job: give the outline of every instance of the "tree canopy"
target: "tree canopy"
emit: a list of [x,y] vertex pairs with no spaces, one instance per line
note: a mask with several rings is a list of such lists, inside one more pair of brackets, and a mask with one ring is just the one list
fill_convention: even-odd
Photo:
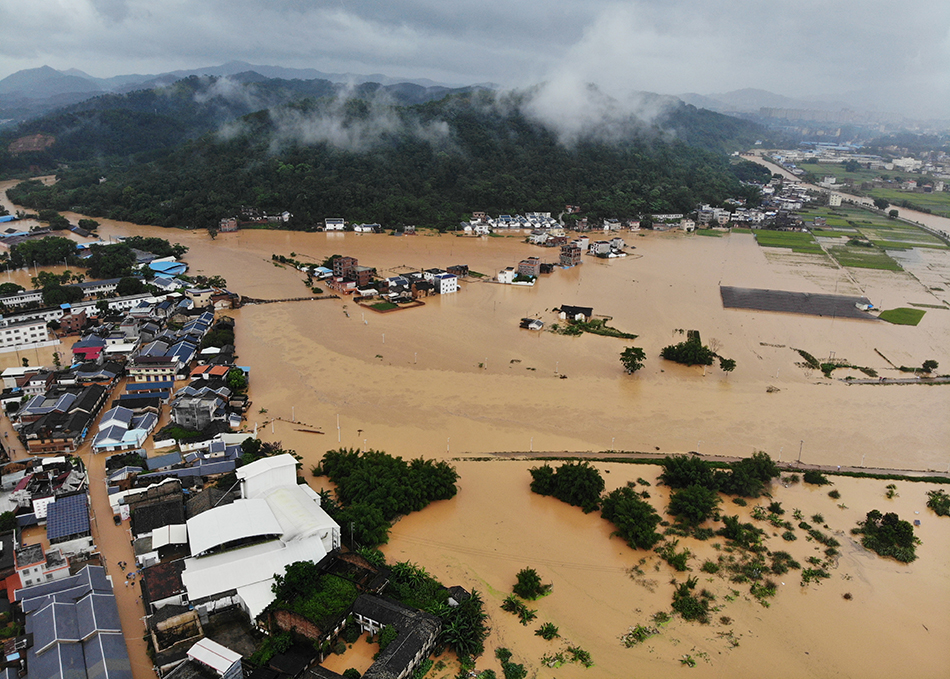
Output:
[[531,490],[539,495],[549,495],[569,504],[580,507],[587,513],[594,511],[599,507],[600,499],[605,487],[604,481],[599,471],[587,462],[566,462],[556,470],[546,464],[539,468],[529,470],[532,477]]
[[328,630],[333,623],[349,610],[359,593],[356,587],[352,582],[336,575],[322,574],[315,563],[308,561],[301,561],[287,566],[284,573],[275,575],[275,584],[271,587],[276,598],[270,607],[289,610],[301,615],[315,624],[323,630]]
[[655,531],[661,519],[651,505],[639,496],[628,486],[622,486],[603,497],[601,506],[603,518],[613,523],[616,528],[614,535],[623,538],[633,549],[650,549],[663,538]]
[[882,556],[893,558],[900,562],[909,563],[917,559],[915,548],[921,542],[914,534],[914,527],[910,522],[902,520],[894,513],[887,513],[883,514],[877,510],[872,510],[867,513],[865,521],[859,522],[857,528],[852,529],[852,533],[861,535],[861,543],[864,547],[877,553]]
[[626,347],[621,353],[620,360],[627,374],[631,374],[639,370],[643,367],[646,356],[644,350],[638,347]]
[[720,498],[715,490],[698,485],[692,485],[673,492],[670,497],[668,512],[690,526],[697,526],[713,516],[720,502]]
[[458,473],[448,463],[417,458],[408,462],[380,451],[373,450],[362,452],[352,449],[329,450],[324,456],[321,469],[336,486],[336,497],[342,508],[335,518],[344,527],[353,523],[354,538],[363,546],[374,546],[387,542],[389,526],[398,516],[421,510],[433,501],[451,499],[457,492]]
[[662,358],[689,366],[696,365],[712,365],[713,360],[716,355],[708,346],[703,345],[698,335],[696,335],[680,343],[664,347],[661,352]]
[[662,461],[663,471],[660,476],[661,481],[672,488],[677,489],[695,485],[732,495],[748,497],[756,497],[762,493],[768,483],[780,474],[780,470],[768,454],[762,451],[757,451],[749,458],[744,458],[728,464],[726,469],[717,469],[708,461],[696,456],[668,456]]

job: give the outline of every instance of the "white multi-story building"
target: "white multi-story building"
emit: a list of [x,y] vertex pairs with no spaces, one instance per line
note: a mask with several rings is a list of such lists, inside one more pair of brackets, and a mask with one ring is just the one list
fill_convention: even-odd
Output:
[[30,319],[11,323],[1,328],[0,329],[0,348],[6,348],[13,347],[24,344],[48,341],[47,320],[40,318],[38,319]]
[[458,288],[458,278],[456,275],[445,272],[434,276],[431,282],[438,294],[449,294],[457,292]]

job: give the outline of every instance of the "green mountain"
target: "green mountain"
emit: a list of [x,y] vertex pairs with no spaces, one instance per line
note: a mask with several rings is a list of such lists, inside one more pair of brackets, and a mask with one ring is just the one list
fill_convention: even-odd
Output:
[[539,108],[538,91],[501,95],[481,90],[454,92],[414,85],[364,85],[348,90],[327,81],[287,81],[243,73],[234,79],[188,78],[168,88],[100,97],[21,126],[3,141],[30,134],[52,135],[56,141],[43,152],[0,155],[0,168],[8,173],[28,166],[59,167],[60,183],[47,189],[32,183],[15,189],[10,197],[34,208],[71,209],[91,215],[173,227],[208,228],[246,204],[271,212],[292,211],[291,228],[310,229],[332,215],[393,226],[399,223],[451,228],[474,209],[493,212],[558,211],[566,204],[580,204],[591,217],[691,210],[699,202],[719,203],[728,197],[755,193],[741,184],[726,152],[748,146],[765,135],[761,126],[673,101],[651,101],[652,119],[634,115],[606,98],[593,96],[582,123],[568,121],[558,107]]

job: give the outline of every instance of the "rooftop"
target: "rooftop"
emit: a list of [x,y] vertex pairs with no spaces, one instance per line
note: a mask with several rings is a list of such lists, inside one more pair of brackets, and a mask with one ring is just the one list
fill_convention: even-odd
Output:
[[51,543],[68,539],[75,536],[87,535],[90,531],[90,526],[88,504],[88,499],[84,492],[74,495],[58,498],[47,507],[47,536]]

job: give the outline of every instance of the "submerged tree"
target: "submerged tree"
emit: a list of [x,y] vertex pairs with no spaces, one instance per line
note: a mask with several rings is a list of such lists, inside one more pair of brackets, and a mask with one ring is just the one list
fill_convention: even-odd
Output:
[[894,513],[883,514],[877,510],[870,510],[863,522],[859,522],[857,528],[852,529],[852,534],[861,535],[861,544],[866,548],[876,552],[882,556],[893,558],[901,562],[909,563],[917,559],[915,551],[916,545],[920,544],[920,540],[915,537],[913,526],[910,522],[902,520]]
[[614,524],[616,528],[615,535],[624,539],[632,549],[651,549],[662,537],[655,531],[661,519],[651,505],[643,499],[629,486],[623,486],[604,496],[602,503],[602,517]]
[[676,516],[680,521],[695,527],[713,516],[720,502],[717,492],[699,485],[694,485],[676,491],[671,495],[668,510],[671,515]]
[[664,347],[661,353],[662,358],[689,366],[696,365],[712,365],[713,360],[716,355],[710,348],[702,344],[701,340],[697,334],[682,342],[677,344]]
[[626,347],[621,353],[620,360],[624,367],[626,373],[631,374],[639,370],[643,367],[646,356],[644,350],[638,347]]
[[543,584],[540,576],[537,571],[531,568],[524,568],[516,575],[517,581],[513,588],[513,592],[523,599],[534,600],[546,595],[552,591],[553,584]]
[[599,471],[586,462],[567,462],[554,471],[548,464],[529,470],[532,476],[531,491],[543,495],[551,495],[562,501],[572,505],[581,507],[587,514],[598,508],[605,485]]

